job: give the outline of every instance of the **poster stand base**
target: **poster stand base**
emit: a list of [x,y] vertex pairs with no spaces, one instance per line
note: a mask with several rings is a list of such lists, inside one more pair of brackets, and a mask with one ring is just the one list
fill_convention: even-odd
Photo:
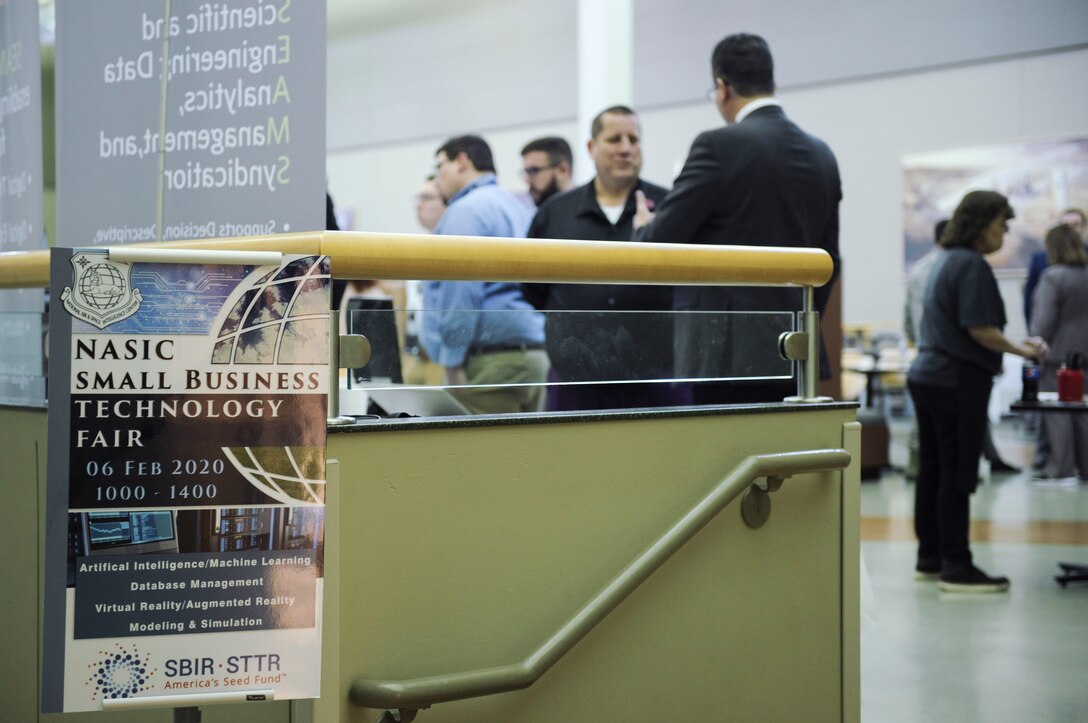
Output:
[[275,697],[272,689],[255,690],[209,693],[202,693],[187,695],[146,696],[122,699],[103,700],[102,707],[104,711],[149,708],[174,708],[174,723],[198,723],[200,719],[199,705],[230,704],[273,701]]
[[174,723],[200,723],[202,717],[199,707],[183,707],[175,708],[173,719]]

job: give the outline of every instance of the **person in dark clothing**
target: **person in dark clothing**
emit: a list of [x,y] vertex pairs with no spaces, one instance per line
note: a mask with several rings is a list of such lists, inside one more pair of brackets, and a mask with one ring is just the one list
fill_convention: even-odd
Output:
[[[839,269],[839,205],[842,195],[837,161],[827,145],[792,123],[776,99],[772,57],[766,42],[757,35],[738,34],[725,37],[714,49],[711,59],[714,101],[726,126],[702,133],[695,139],[683,168],[671,191],[655,210],[640,205],[636,219],[637,240],[652,242],[820,248],[831,255],[835,270],[831,281],[815,291],[816,311],[823,312]],[[751,314],[713,314],[724,333],[709,335],[705,315],[686,313],[676,317],[676,364],[678,373],[688,378],[761,377],[778,362],[777,336],[789,326],[788,316],[780,315],[774,324],[744,323],[756,318]],[[743,286],[681,286],[676,289],[674,309],[689,312],[791,312],[801,310],[802,296],[799,289]],[[695,403],[779,402],[796,391],[796,383],[790,379],[756,380],[746,378],[741,381],[712,381],[693,385]],[[821,344],[821,371],[830,368]]]
[[[686,388],[669,382],[647,383],[651,379],[672,379],[672,324],[671,319],[672,287],[660,286],[565,284],[523,284],[524,298],[546,314],[546,346],[551,362],[550,381],[584,383],[553,386],[548,391],[547,410],[576,410],[679,405],[691,402]],[[529,230],[528,237],[626,242],[631,239],[636,190],[644,194],[650,204],[660,202],[667,190],[641,179],[641,136],[638,116],[627,106],[613,106],[599,113],[593,121],[588,148],[598,174],[587,184],[548,199],[539,210]],[[618,382],[627,383],[589,384],[585,382]]]
[[[919,345],[921,321],[923,317],[923,300],[930,274],[944,253],[940,243],[949,220],[945,219],[936,223],[934,230],[935,248],[916,262],[911,269],[908,278],[905,310],[904,329],[908,343],[915,347]],[[995,474],[1016,474],[1022,470],[1002,459],[994,443],[991,426],[987,420],[987,426],[983,441],[982,455],[990,464],[990,473]],[[917,421],[914,419],[908,441],[909,460],[904,474],[908,480],[916,480],[918,472],[918,436]]]
[[915,491],[915,529],[919,542],[915,578],[922,580],[939,579],[939,588],[947,592],[1001,592],[1009,588],[1008,578],[988,575],[974,565],[968,539],[970,496],[978,485],[978,461],[986,429],[987,408],[994,375],[1001,371],[1003,352],[1043,361],[1048,347],[1041,339],[1031,338],[1017,344],[1004,335],[1005,311],[994,274],[984,256],[1000,249],[1013,212],[1005,197],[993,191],[975,191],[964,196],[939,242],[946,250],[933,269],[924,296],[919,353],[908,374],[908,387],[917,412],[920,447],[919,473]]

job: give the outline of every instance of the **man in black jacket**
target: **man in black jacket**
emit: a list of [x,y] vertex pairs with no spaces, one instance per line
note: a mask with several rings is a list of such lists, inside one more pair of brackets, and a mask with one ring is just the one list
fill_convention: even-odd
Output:
[[[563,284],[523,284],[523,296],[537,308],[546,312],[546,345],[552,365],[551,381],[574,382],[627,381],[623,384],[585,384],[551,387],[548,396],[548,410],[573,410],[657,406],[689,403],[688,391],[668,383],[639,383],[651,379],[672,379],[672,327],[668,312],[672,305],[672,287],[652,286]],[[585,185],[551,198],[540,207],[527,235],[531,238],[592,240],[626,242],[632,237],[636,190],[649,206],[663,199],[667,190],[639,178],[642,160],[640,123],[634,111],[626,106],[613,106],[599,113],[592,122],[588,148],[598,175]],[[658,313],[614,313],[651,310]]]
[[[838,276],[838,207],[842,196],[837,162],[826,144],[791,123],[774,97],[773,61],[766,41],[755,35],[739,34],[726,37],[715,48],[711,58],[714,100],[727,126],[699,134],[693,143],[688,158],[670,193],[658,206],[655,214],[645,207],[639,209],[637,241],[822,248],[832,255]],[[731,331],[712,339],[683,314],[676,321],[676,361],[679,373],[697,378],[764,375],[775,362],[778,329],[772,324],[748,325],[744,332]],[[744,312],[753,311],[796,311],[802,307],[799,289],[707,286],[677,287],[676,310]],[[794,381],[772,381],[699,383],[692,391],[696,403],[720,403],[777,401],[797,391]],[[816,292],[817,309],[822,313],[834,279]],[[739,318],[723,325],[735,330]]]

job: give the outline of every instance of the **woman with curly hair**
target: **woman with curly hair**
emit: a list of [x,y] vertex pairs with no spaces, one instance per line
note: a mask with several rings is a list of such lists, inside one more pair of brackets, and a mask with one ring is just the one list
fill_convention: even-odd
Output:
[[974,565],[968,540],[970,497],[978,485],[978,463],[986,427],[988,402],[994,376],[1001,371],[1003,352],[1041,361],[1047,353],[1046,343],[1033,337],[1017,344],[1004,335],[1005,310],[992,269],[983,257],[1001,248],[1013,211],[1004,195],[991,191],[972,191],[961,200],[939,242],[946,250],[930,275],[924,297],[918,356],[908,373],[908,385],[917,412],[920,446],[919,472],[915,492],[915,528],[919,543],[915,579],[939,579],[939,589],[948,592],[999,592],[1007,590],[1010,582],[1004,577],[991,577]]

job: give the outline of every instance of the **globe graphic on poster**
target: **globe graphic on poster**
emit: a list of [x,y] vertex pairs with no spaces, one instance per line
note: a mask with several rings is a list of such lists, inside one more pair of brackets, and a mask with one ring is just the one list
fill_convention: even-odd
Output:
[[[327,256],[307,256],[295,260],[274,272],[270,272],[239,288],[234,303],[224,308],[210,362],[216,364],[252,365],[246,373],[261,374],[257,365],[329,365],[329,280],[331,276],[331,262]],[[326,448],[321,445],[273,446],[241,446],[221,447],[227,459],[251,485],[278,503],[295,507],[324,505]],[[325,398],[319,394],[316,398],[322,422],[327,413]],[[303,411],[304,419],[312,412]]]
[[218,333],[211,360],[212,364],[272,365],[277,364],[327,364],[329,347],[329,295],[328,282],[331,275],[331,265],[328,257],[309,256],[292,261],[274,273],[269,273],[240,288],[233,304],[220,315]]
[[105,263],[92,266],[83,273],[79,282],[79,291],[88,305],[99,310],[111,309],[125,293],[126,287],[126,282],[117,269],[110,265]]

